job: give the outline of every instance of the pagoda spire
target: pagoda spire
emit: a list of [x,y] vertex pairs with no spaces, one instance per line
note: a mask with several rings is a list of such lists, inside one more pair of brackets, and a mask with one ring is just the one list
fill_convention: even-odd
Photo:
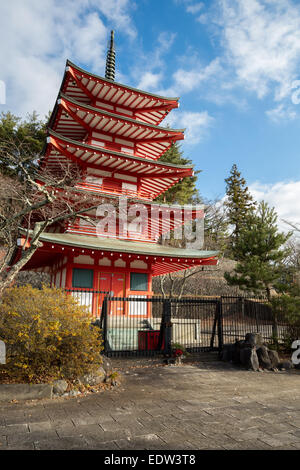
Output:
[[114,81],[115,77],[115,57],[114,36],[114,32],[112,29],[111,34],[109,46],[107,53],[106,65],[105,74],[105,78]]

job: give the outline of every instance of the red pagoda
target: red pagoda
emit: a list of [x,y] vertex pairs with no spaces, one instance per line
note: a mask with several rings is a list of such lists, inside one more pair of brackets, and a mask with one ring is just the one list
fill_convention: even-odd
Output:
[[[90,291],[89,303],[94,315],[98,317],[103,295],[93,296],[94,291],[108,292],[117,297],[147,297],[152,295],[152,277],[197,266],[217,264],[216,252],[176,248],[159,244],[161,234],[184,224],[182,207],[160,206],[152,201],[182,179],[193,175],[193,168],[166,163],[158,160],[173,143],[184,138],[183,131],[159,125],[171,110],[178,107],[178,98],[167,98],[129,87],[115,82],[115,57],[113,31],[107,56],[105,78],[91,74],[68,61],[56,103],[50,119],[47,142],[41,168],[55,168],[57,162],[71,161],[81,168],[82,179],[76,186],[80,192],[99,196],[99,204],[110,201],[115,208],[122,197],[128,197],[128,212],[133,211],[141,204],[146,208],[147,224],[120,226],[120,213],[116,211],[116,233],[108,233],[85,220],[80,219],[66,224],[64,231],[52,229],[41,236],[42,245],[27,264],[25,269],[47,272],[51,275],[52,285],[63,288]],[[199,212],[190,207],[189,218],[199,217]],[[97,217],[96,211],[91,211],[90,217]],[[158,207],[158,217],[152,216]]]

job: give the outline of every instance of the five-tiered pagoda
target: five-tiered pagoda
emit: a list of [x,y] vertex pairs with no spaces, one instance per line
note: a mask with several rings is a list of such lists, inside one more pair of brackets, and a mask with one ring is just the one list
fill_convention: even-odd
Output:
[[[114,39],[112,31],[106,64],[105,79],[90,73],[67,61],[66,67],[59,93],[49,124],[47,143],[40,172],[47,168],[54,169],[58,163],[72,162],[81,168],[82,179],[75,187],[81,192],[99,197],[99,204],[110,201],[115,208],[120,198],[127,195],[129,210],[138,204],[143,204],[149,216],[147,224],[120,230],[117,216],[116,233],[111,234],[99,231],[96,225],[82,219],[67,223],[64,230],[52,228],[41,236],[42,245],[27,264],[25,269],[49,272],[54,286],[71,289],[108,292],[117,297],[152,296],[152,277],[197,266],[217,264],[216,252],[182,249],[159,244],[158,240],[165,230],[166,214],[177,214],[169,217],[172,230],[182,224],[182,208],[167,206],[158,219],[150,216],[158,205],[153,200],[182,179],[193,175],[193,168],[161,162],[159,158],[168,150],[173,143],[184,138],[183,131],[159,125],[171,110],[178,107],[178,98],[167,98],[129,87],[115,82],[115,60]],[[90,298],[94,315],[98,316],[102,298],[95,302]],[[191,209],[189,217],[194,218],[200,215]],[[96,211],[92,211],[87,215],[96,219]]]

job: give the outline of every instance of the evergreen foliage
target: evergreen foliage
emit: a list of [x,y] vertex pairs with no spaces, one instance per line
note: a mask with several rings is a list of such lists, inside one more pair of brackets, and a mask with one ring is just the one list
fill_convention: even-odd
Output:
[[250,210],[248,214],[244,216],[243,224],[239,226],[239,235],[235,243],[233,250],[234,256],[238,261],[233,274],[227,272],[223,275],[230,285],[237,285],[242,289],[263,294],[264,293],[269,300],[271,296],[271,290],[280,286],[281,282],[282,273],[284,269],[284,261],[288,255],[288,249],[283,246],[290,237],[291,233],[286,234],[278,232],[277,221],[277,215],[274,209],[269,207],[263,200],[256,210]]
[[[172,187],[168,189],[165,193],[156,198],[157,202],[173,204],[193,204],[201,203],[201,199],[197,187],[196,189],[197,175],[201,171],[195,171],[193,176],[184,178],[179,182]],[[192,166],[192,161],[188,159],[183,157],[183,153],[178,143],[174,143],[170,148],[158,161],[170,163],[178,165],[188,165]]]
[[236,164],[234,164],[231,169],[229,177],[225,179],[226,185],[226,192],[227,198],[224,204],[226,209],[227,218],[228,222],[233,228],[230,238],[230,245],[232,250],[238,241],[240,233],[243,227],[246,216],[254,207],[256,203],[253,200],[253,198],[249,192],[245,179],[241,175],[240,171],[238,169]]

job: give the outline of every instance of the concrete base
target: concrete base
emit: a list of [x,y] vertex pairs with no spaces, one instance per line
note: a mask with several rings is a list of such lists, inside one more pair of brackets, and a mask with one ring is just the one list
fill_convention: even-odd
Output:
[[18,401],[39,399],[46,398],[52,398],[53,386],[49,384],[0,384],[0,402],[8,402],[14,400],[18,400]]

